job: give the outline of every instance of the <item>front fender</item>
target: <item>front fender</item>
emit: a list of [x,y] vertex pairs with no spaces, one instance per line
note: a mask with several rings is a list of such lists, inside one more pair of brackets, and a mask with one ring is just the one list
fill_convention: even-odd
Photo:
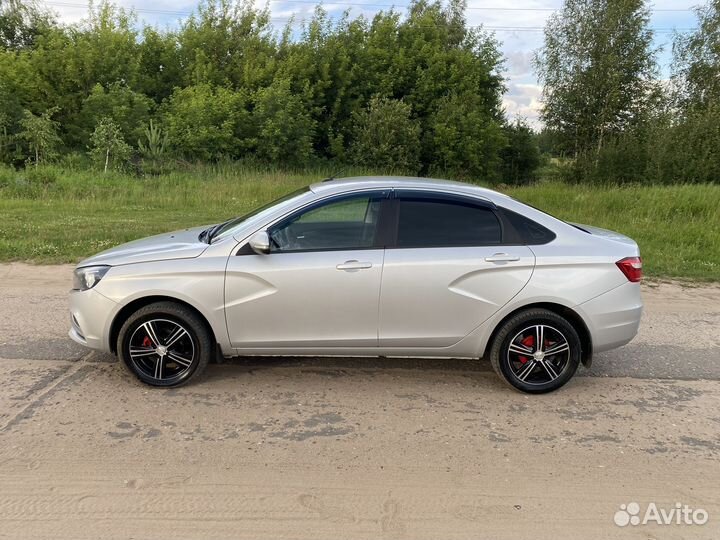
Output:
[[223,351],[231,351],[226,324],[224,305],[224,282],[227,256],[141,263],[112,267],[96,287],[99,293],[117,303],[107,322],[105,334],[109,346],[111,328],[118,315],[129,306],[137,301],[151,297],[161,299],[178,300],[192,307],[202,315],[211,327],[216,338]]

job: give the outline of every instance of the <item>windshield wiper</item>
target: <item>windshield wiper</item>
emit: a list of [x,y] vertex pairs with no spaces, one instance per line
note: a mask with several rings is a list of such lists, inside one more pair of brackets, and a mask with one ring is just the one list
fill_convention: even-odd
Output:
[[198,237],[198,240],[202,242],[209,243],[209,240],[207,240],[208,233],[209,233],[212,228],[213,230],[213,226],[210,227],[201,231]]
[[232,217],[231,219],[227,220],[226,221],[213,226],[209,228],[206,236],[207,242],[209,244],[211,244],[212,240],[217,233],[227,224],[232,221]]

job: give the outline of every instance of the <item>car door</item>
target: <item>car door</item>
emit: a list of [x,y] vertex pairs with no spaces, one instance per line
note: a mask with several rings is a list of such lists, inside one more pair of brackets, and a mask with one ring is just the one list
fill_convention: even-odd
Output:
[[525,245],[503,245],[503,223],[491,203],[465,196],[422,190],[397,191],[393,204],[396,223],[396,239],[386,250],[382,281],[379,342],[380,347],[433,348],[448,347],[457,343],[490,317],[522,289],[531,277],[535,260],[533,252]]
[[271,246],[270,254],[256,254],[248,249],[239,249],[239,255],[230,256],[226,272],[225,307],[229,337],[233,347],[243,350],[264,350],[277,353],[285,349],[313,354],[348,347],[377,347],[379,294],[384,253],[379,224],[382,207],[387,204],[389,192],[367,191],[331,197],[305,207],[267,228]]

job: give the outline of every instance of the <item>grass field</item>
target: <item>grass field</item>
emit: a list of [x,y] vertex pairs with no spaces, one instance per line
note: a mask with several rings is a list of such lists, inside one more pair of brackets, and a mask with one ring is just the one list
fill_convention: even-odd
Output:
[[[53,168],[24,174],[0,168],[0,261],[31,261],[37,263],[75,262],[84,257],[120,243],[155,233],[196,225],[213,223],[241,214],[297,188],[327,176],[329,172],[320,170],[298,173],[251,169],[237,165],[199,168],[143,179],[119,175],[103,175],[90,171],[72,171]],[[648,276],[709,281],[720,280],[720,185],[591,187],[550,182],[524,187],[496,188],[563,219],[609,228],[628,235],[639,243]],[[363,171],[345,171],[345,175]]]

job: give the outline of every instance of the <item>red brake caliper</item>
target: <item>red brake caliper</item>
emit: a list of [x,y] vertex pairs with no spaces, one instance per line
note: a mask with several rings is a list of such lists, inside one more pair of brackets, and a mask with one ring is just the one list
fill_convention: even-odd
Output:
[[142,346],[145,347],[151,347],[152,343],[151,338],[150,340],[149,336],[145,336],[144,340],[143,338]]
[[[534,346],[534,337],[533,335],[529,335],[519,342],[524,346],[529,348],[533,348]],[[519,359],[522,364],[525,364],[528,360],[528,358],[524,356],[519,356]]]

